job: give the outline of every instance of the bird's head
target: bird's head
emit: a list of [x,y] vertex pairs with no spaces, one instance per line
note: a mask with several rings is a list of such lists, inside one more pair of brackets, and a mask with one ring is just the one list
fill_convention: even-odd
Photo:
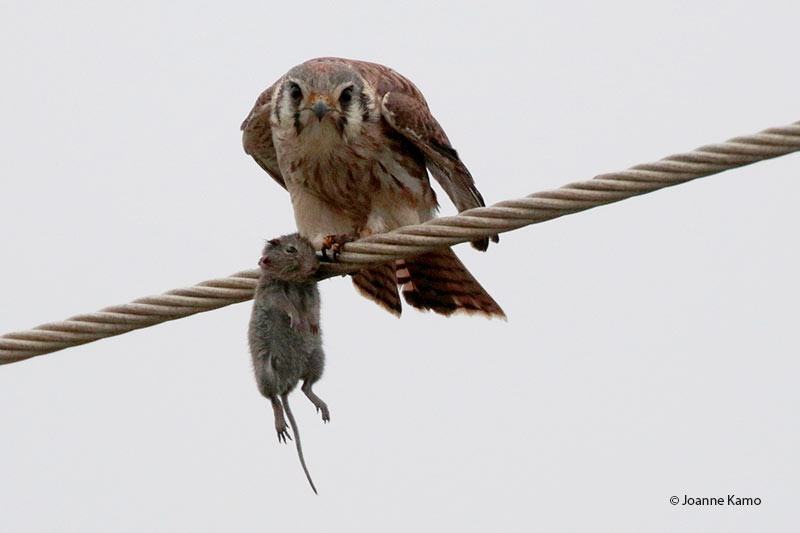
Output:
[[336,144],[353,139],[361,131],[361,127],[365,122],[378,119],[374,94],[358,72],[351,65],[330,59],[315,59],[292,68],[284,77],[276,90],[273,121],[283,129],[292,128],[299,138],[307,137],[313,141],[324,145],[326,140]]

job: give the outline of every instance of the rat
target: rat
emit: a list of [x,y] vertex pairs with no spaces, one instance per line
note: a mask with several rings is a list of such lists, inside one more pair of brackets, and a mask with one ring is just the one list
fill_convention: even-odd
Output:
[[249,344],[259,391],[272,402],[278,440],[285,443],[293,438],[288,433],[284,412],[288,416],[301,465],[313,491],[317,492],[304,460],[298,429],[288,402],[288,394],[303,380],[301,389],[322,415],[323,422],[330,421],[329,410],[325,402],[313,392],[312,387],[323,375],[324,361],[320,327],[320,297],[314,276],[320,265],[311,243],[296,233],[270,240],[266,243],[259,263],[261,274],[257,284],[249,327]]

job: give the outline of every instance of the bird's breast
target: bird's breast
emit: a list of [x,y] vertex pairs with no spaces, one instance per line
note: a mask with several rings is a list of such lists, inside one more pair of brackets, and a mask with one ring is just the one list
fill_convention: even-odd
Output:
[[281,171],[290,193],[299,189],[312,193],[324,200],[345,209],[351,208],[361,212],[368,210],[375,197],[388,196],[400,202],[407,201],[421,202],[431,193],[424,164],[413,154],[406,154],[391,142],[372,142],[368,139],[360,139],[360,142],[341,142],[324,150],[317,146],[308,146],[295,142],[281,148],[276,144]]

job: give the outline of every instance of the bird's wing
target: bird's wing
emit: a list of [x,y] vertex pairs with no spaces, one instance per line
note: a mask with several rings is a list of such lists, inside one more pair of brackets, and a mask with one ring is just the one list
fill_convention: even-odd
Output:
[[381,112],[383,117],[390,126],[409,140],[423,152],[431,173],[444,189],[459,211],[485,205],[482,197],[475,186],[473,178],[453,147],[440,124],[433,116],[422,94],[410,80],[391,69],[384,66],[376,84],[377,95],[381,100]]
[[276,82],[259,96],[254,106],[242,124],[243,140],[244,151],[253,157],[260,166],[269,173],[271,177],[283,187],[287,188],[285,182],[280,172],[275,148],[273,143],[270,120],[272,97],[279,82]]
[[[470,173],[459,157],[438,121],[434,118],[421,92],[411,81],[388,67],[371,63],[355,62],[355,66],[376,90],[376,95],[380,102],[382,116],[389,126],[409,140],[423,152],[428,168],[432,175],[440,184],[459,211],[485,206],[484,199],[478,190]],[[476,248],[485,250],[488,245],[488,240],[481,240],[473,243]]]

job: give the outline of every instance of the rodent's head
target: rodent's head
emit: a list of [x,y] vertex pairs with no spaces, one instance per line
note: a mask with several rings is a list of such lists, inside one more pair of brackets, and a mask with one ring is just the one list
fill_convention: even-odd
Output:
[[263,273],[272,279],[276,279],[292,281],[300,281],[310,279],[320,266],[314,249],[308,240],[296,233],[287,235],[267,241],[259,261],[259,265]]

